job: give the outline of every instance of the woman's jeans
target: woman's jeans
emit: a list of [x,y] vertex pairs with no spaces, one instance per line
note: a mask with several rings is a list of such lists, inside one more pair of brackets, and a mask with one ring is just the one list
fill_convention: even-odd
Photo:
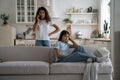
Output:
[[88,58],[92,58],[93,57],[89,56],[88,52],[85,50],[83,46],[77,46],[70,55],[69,55],[62,59],[60,59],[56,62],[78,62],[87,61]]
[[41,46],[50,47],[50,41],[48,40],[36,40],[35,45],[36,46]]

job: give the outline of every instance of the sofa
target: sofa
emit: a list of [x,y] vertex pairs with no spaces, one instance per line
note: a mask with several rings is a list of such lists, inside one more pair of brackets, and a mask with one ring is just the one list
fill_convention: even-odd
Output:
[[[55,63],[55,57],[54,50],[53,48],[41,47],[33,47],[15,46],[1,46],[0,49],[0,80],[83,80],[83,77],[86,66],[88,63],[82,62],[75,62]],[[110,59],[108,62],[102,63],[97,63],[99,64],[98,69],[98,80],[112,80],[112,76],[113,70]],[[95,47],[89,46],[85,48],[91,53],[93,53],[97,48]],[[107,63],[109,62],[110,64]],[[103,64],[105,65],[102,65]]]

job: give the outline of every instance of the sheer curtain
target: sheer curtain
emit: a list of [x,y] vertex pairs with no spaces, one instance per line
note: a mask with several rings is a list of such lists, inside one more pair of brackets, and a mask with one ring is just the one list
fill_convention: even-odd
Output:
[[100,24],[100,32],[103,33],[104,31],[104,26],[103,28],[104,22],[105,19],[108,23],[108,30],[110,26],[110,5],[109,7],[110,0],[101,0],[99,1],[100,3],[100,22],[99,20]]

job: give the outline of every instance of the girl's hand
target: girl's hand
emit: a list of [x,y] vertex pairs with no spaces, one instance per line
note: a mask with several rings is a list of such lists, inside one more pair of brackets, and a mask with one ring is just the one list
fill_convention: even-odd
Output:
[[55,49],[56,55],[57,57],[62,59],[62,58],[66,57],[60,53],[59,49]]
[[69,36],[69,39],[70,41],[73,40],[72,36]]
[[63,55],[59,55],[56,57],[63,59],[65,57]]

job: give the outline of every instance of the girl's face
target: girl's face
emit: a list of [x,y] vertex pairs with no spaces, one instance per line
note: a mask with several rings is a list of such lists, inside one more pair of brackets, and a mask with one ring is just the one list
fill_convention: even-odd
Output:
[[40,10],[39,13],[39,18],[43,20],[45,17],[45,11],[44,10]]
[[62,36],[62,41],[64,42],[68,42],[69,40],[69,34],[66,34]]

